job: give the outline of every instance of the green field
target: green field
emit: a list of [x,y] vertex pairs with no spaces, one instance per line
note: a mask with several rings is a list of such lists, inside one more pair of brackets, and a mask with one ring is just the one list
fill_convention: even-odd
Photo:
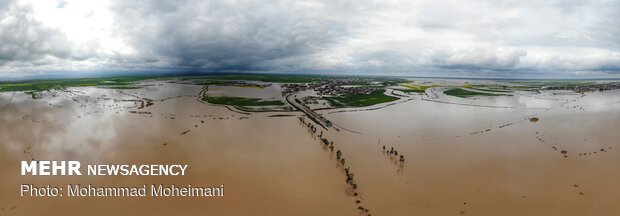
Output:
[[497,94],[478,92],[470,91],[459,88],[456,88],[445,91],[444,90],[444,94],[452,96],[465,98],[479,96],[500,96],[503,94]]
[[64,89],[68,87],[75,87],[98,86],[109,88],[125,89],[132,88],[138,88],[134,85],[136,81],[147,79],[146,77],[122,77],[118,78],[99,78],[77,79],[49,80],[28,81],[20,82],[8,82],[0,83],[0,92],[17,91],[45,91],[55,89]]
[[398,100],[398,98],[389,96],[383,94],[384,90],[378,90],[368,94],[355,94],[333,97],[324,97],[323,99],[327,100],[334,107],[362,107],[369,106],[382,103],[390,102]]
[[424,94],[425,92],[425,90],[419,89],[397,89],[397,90],[407,93],[415,93]]
[[406,89],[398,89],[401,91],[408,93],[412,92],[415,93],[419,93],[424,94],[427,89],[431,87],[438,86],[436,85],[427,85],[409,84],[401,84],[399,85],[408,88]]
[[277,100],[265,101],[261,99],[255,98],[230,97],[222,96],[213,97],[209,96],[205,96],[204,95],[203,100],[213,104],[225,105],[229,105],[242,107],[249,106],[281,106],[285,104],[281,101]]
[[469,88],[475,90],[491,92],[502,93],[509,93],[514,92],[510,90],[498,89],[482,88]]
[[493,92],[504,93],[508,93],[513,92],[510,88],[509,86],[503,85],[491,84],[487,85],[483,84],[484,85],[464,85],[463,88],[468,89],[483,91]]

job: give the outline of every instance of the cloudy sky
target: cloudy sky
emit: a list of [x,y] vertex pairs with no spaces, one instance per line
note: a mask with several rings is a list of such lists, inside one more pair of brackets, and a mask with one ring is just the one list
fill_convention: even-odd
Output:
[[0,76],[19,76],[60,72],[118,71],[122,72],[149,71],[252,72],[350,74],[373,74],[427,76],[528,77],[620,77],[620,1],[616,0],[410,0],[362,1],[358,0],[292,1],[264,0],[199,1],[193,0],[164,1],[90,0],[0,0]]

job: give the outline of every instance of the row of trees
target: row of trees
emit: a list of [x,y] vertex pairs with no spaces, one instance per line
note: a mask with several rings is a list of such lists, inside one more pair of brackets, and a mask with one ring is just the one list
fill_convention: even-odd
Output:
[[[346,178],[345,182],[349,185],[352,191],[354,196],[358,198],[355,201],[356,204],[358,204],[358,209],[362,215],[371,216],[370,210],[366,208],[361,205],[361,198],[357,192],[358,186],[354,178],[354,174],[352,172],[350,167],[345,167],[346,161],[344,157],[343,153],[340,149],[336,149],[336,159],[339,165],[344,171]],[[332,153],[335,147],[334,142],[324,137],[323,131],[320,131],[317,136],[317,127],[310,122],[306,122],[305,117],[298,117],[299,121],[310,130],[311,135],[315,135],[319,138],[322,145],[327,146]]]

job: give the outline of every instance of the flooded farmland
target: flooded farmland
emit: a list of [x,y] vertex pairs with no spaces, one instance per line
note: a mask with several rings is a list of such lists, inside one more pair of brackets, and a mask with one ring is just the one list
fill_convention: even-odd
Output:
[[[325,85],[321,87],[293,86],[277,83],[262,88],[239,86],[207,86],[155,80],[140,81],[136,89],[117,89],[94,87],[75,87],[41,92],[38,100],[23,92],[0,92],[0,178],[0,190],[9,192],[0,195],[0,215],[31,215],[71,213],[77,215],[91,214],[210,215],[614,215],[619,213],[620,177],[616,164],[620,164],[620,90],[577,92],[563,89],[507,90],[484,86],[469,87],[464,81],[447,81],[416,84],[417,93],[406,92],[404,88],[384,87],[380,92],[395,99],[357,107],[341,94],[316,102],[344,106],[316,109],[297,108],[313,101],[300,99],[309,92],[357,91]],[[90,184],[111,186],[120,185],[165,184],[226,185],[226,195],[222,197],[159,198],[107,197],[20,197],[18,187],[22,183],[43,185]],[[19,176],[19,161],[75,160],[91,164],[187,164],[189,175],[179,176]],[[282,102],[282,108],[252,112],[240,106],[254,106],[266,100]],[[204,100],[205,95],[212,97],[246,98],[242,105],[214,104]],[[447,92],[458,87],[470,92]],[[298,88],[287,94],[282,91]]]

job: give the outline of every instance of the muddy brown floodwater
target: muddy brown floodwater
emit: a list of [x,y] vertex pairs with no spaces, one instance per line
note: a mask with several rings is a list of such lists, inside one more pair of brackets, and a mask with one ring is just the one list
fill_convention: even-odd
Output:
[[[620,168],[620,101],[620,91],[589,93],[585,95],[524,95],[493,97],[474,100],[440,96],[436,100],[451,100],[447,103],[425,100],[421,97],[376,110],[334,113],[330,110],[319,111],[339,126],[359,133],[320,129],[342,154],[355,176],[359,197],[353,196],[335,154],[296,119],[302,113],[254,113],[246,115],[200,102],[196,98],[202,86],[153,82],[144,88],[132,90],[112,90],[96,88],[76,88],[44,94],[42,99],[34,100],[24,93],[0,93],[0,204],[0,215],[359,215],[358,206],[362,205],[376,215],[620,215]],[[207,185],[225,185],[225,197],[160,198],[94,197],[19,197],[19,185],[24,183],[42,185],[90,184],[105,186],[120,186],[150,184]],[[85,164],[189,164],[187,176],[69,176],[19,176],[19,162],[23,160],[78,160]],[[406,160],[402,163],[382,150],[383,145],[396,149]],[[154,104],[140,109],[137,100],[152,99]],[[529,122],[532,117],[540,118],[537,122]]]

